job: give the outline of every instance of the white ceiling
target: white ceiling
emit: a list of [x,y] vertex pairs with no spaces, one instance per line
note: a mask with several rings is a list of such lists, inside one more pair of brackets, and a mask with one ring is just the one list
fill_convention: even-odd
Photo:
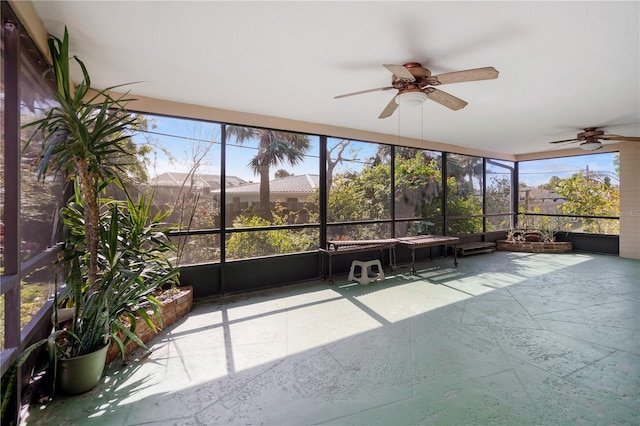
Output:
[[[573,138],[584,127],[603,126],[606,133],[640,137],[640,1],[613,2],[487,1],[355,2],[130,1],[124,2],[34,1],[34,7],[49,33],[61,37],[66,24],[71,38],[71,50],[87,64],[95,88],[140,81],[131,87],[133,94],[231,110],[403,136],[511,154],[524,154],[551,149],[548,141]],[[419,109],[400,109],[388,119],[377,118],[396,91],[376,92],[335,100],[334,95],[391,85],[391,74],[382,64],[401,64],[417,60],[436,74],[493,65],[500,73],[498,79],[439,86],[443,90],[468,102],[468,107],[455,112],[429,100]]]

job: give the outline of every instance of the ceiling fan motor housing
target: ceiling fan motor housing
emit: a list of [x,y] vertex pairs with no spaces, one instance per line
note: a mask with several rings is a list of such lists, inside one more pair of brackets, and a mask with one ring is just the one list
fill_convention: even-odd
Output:
[[577,136],[579,140],[583,140],[589,138],[595,137],[596,138],[600,136],[604,135],[604,131],[596,130],[596,128],[585,128],[585,131],[578,134]]
[[403,65],[413,76],[414,80],[412,81],[399,77],[394,74],[392,76],[392,86],[401,92],[400,93],[412,91],[421,91],[430,85],[436,85],[440,83],[435,78],[431,78],[431,72],[419,63],[415,62],[410,62]]

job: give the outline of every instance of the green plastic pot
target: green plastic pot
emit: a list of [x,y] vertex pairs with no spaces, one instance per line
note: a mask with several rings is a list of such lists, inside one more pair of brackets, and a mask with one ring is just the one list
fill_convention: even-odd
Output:
[[109,344],[94,352],[79,357],[59,359],[57,362],[57,370],[56,374],[57,388],[64,393],[71,395],[77,395],[89,391],[97,385],[101,377],[104,370],[107,353]]

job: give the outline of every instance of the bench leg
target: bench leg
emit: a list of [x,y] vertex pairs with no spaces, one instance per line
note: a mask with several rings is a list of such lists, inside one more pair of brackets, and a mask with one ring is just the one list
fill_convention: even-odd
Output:
[[329,255],[329,271],[328,269],[329,280],[328,280],[330,285],[333,285],[332,267],[332,257],[333,256]]
[[457,247],[455,244],[453,248],[454,254],[454,266],[456,267],[458,266],[457,255]]
[[416,271],[415,266],[415,248],[412,247],[412,254],[411,269],[411,273],[414,273],[414,275]]

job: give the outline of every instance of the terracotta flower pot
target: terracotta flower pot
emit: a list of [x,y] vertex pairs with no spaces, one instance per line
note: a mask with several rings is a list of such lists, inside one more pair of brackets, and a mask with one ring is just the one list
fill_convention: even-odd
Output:
[[535,232],[528,232],[523,236],[525,236],[525,240],[531,242],[538,242],[540,241],[540,237],[539,233]]

